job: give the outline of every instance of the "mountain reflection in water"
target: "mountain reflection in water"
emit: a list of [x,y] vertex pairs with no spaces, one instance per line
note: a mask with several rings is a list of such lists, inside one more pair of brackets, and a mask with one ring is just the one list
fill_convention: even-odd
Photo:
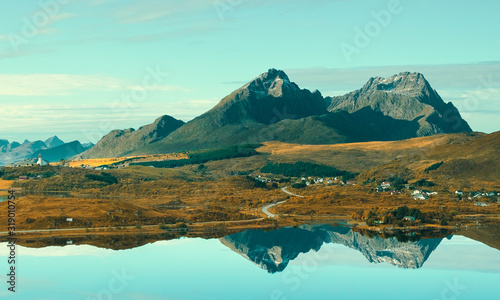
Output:
[[256,264],[270,273],[282,272],[289,263],[302,253],[306,253],[312,250],[319,251],[324,243],[341,244],[359,251],[372,263],[380,263],[385,262],[401,268],[420,268],[443,239],[440,238],[412,239],[416,241],[401,242],[397,237],[381,238],[377,236],[370,237],[354,231],[347,227],[335,227],[328,225],[306,225],[295,228],[283,228],[275,231],[251,230],[230,235],[219,239],[223,244]]

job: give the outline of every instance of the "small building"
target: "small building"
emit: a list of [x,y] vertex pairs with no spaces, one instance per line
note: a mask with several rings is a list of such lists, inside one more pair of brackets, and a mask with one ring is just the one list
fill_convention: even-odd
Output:
[[19,176],[19,180],[22,180],[20,181],[24,180],[28,180],[30,178],[27,176]]
[[351,185],[356,185],[356,181],[353,181],[351,180],[346,182],[348,183],[346,184]]
[[49,163],[45,160],[43,159],[41,154],[39,154],[38,157],[37,165],[44,166],[49,165]]
[[389,188],[391,186],[390,182],[382,182],[381,185],[381,187],[385,189],[385,188]]
[[457,190],[456,189],[455,194],[459,195],[463,195],[463,191],[459,190]]
[[428,200],[428,197],[424,195],[419,193],[420,194],[417,194],[413,195],[414,200]]
[[73,218],[67,218],[67,222],[73,222]]
[[412,221],[412,222],[416,221],[415,217],[411,216],[405,216],[403,219],[406,221]]
[[415,190],[412,192],[412,196],[413,195],[421,194],[421,191],[419,190]]
[[475,202],[474,205],[477,206],[484,207],[488,207],[489,205],[489,204],[482,202]]

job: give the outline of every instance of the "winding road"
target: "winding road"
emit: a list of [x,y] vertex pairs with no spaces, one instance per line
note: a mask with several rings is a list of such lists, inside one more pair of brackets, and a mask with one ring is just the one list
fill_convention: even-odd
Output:
[[[269,204],[261,208],[262,212],[267,215],[268,218],[274,218],[275,216],[275,214],[270,213],[268,210],[273,207],[280,204],[284,203],[287,201],[282,201],[280,202]],[[286,188],[288,187],[284,186],[286,187],[281,188],[281,191],[289,195],[297,197],[305,197],[300,195],[299,195],[289,192]]]

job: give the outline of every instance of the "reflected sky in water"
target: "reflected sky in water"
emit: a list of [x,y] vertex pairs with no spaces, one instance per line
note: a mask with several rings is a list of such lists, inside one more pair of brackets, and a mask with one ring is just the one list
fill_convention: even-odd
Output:
[[[444,238],[420,269],[399,268],[388,263],[370,263],[360,251],[338,244],[330,243],[322,245],[318,252],[300,253],[283,271],[272,274],[221,243],[218,239],[206,240],[198,238],[163,241],[128,250],[115,251],[88,246],[49,247],[38,249],[18,247],[18,291],[13,298],[4,282],[0,295],[4,299],[273,299],[401,299],[493,299],[498,295],[500,278],[500,251],[473,240],[460,236],[454,236],[449,240]],[[1,281],[6,282],[7,263],[5,258],[0,264]],[[0,249],[7,249],[4,242]]]

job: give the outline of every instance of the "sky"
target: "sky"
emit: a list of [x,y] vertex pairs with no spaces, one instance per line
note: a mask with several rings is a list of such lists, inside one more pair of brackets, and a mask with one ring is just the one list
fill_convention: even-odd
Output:
[[404,71],[421,72],[445,101],[454,103],[473,130],[490,133],[500,129],[500,56],[499,19],[500,1],[492,0],[467,1],[463,0],[418,1],[406,0],[186,0],[43,0],[38,1],[1,1],[0,27],[0,138],[16,141],[46,139],[54,134],[66,141],[96,142],[113,129],[139,128],[166,114],[187,122],[213,107],[224,97],[270,68],[282,69],[302,88],[321,91],[324,96],[337,96],[362,87],[369,78],[375,76],[388,77]]
[[[105,299],[236,299],[264,299],[366,299],[369,292],[369,299],[379,300],[404,298],[411,299],[494,299],[498,292],[500,252],[484,244],[461,236],[453,236],[450,240],[444,239],[420,269],[409,269],[399,268],[386,262],[371,263],[357,250],[338,244],[323,244],[317,253],[313,250],[298,255],[283,272],[271,274],[238,253],[225,246],[217,239],[182,239],[156,242],[132,249],[116,251],[85,245],[59,247],[29,248],[18,246],[18,275],[16,299]],[[8,270],[7,260],[1,260],[0,265],[2,270]],[[0,297],[8,298],[10,292],[2,288]],[[2,271],[0,278],[5,283],[7,276]],[[0,249],[6,249],[6,243],[0,243]]]

